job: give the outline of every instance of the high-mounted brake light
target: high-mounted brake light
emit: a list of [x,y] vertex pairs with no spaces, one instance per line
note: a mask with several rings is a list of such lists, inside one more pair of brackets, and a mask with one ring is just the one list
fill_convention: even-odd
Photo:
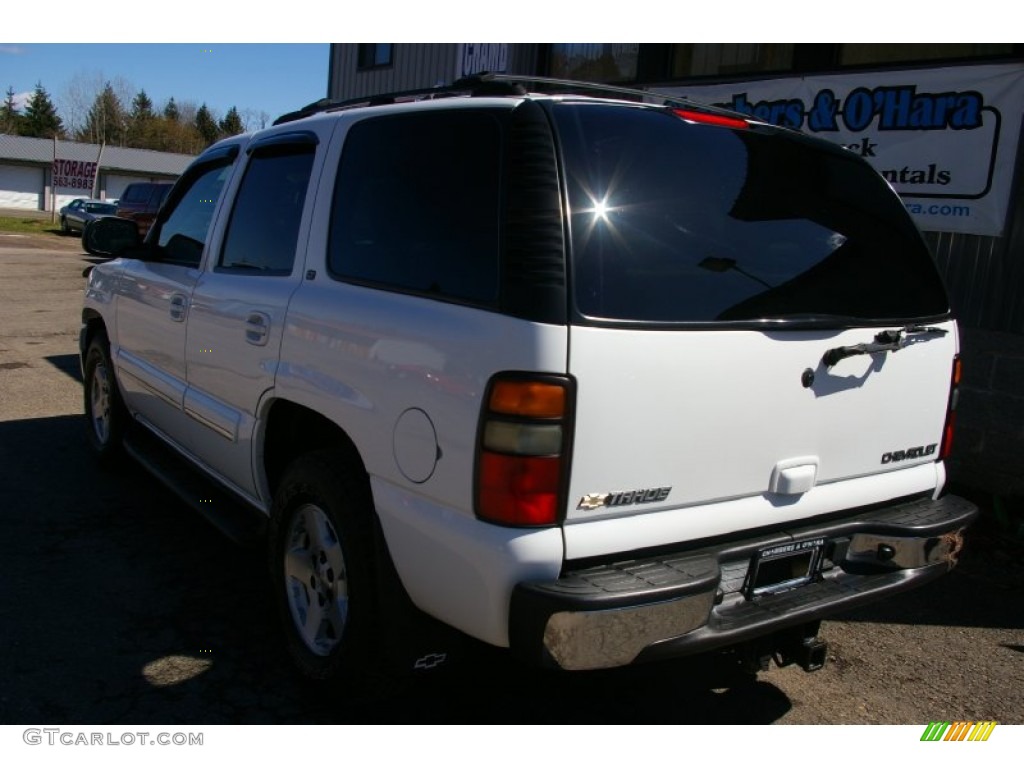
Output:
[[959,355],[955,355],[953,361],[949,399],[946,418],[943,431],[941,447],[939,454],[939,460],[946,460],[952,452],[953,438],[955,429],[956,411],[959,395],[959,387],[962,375],[962,363]]
[[475,480],[475,506],[477,516],[486,521],[509,526],[544,526],[556,524],[565,498],[573,389],[571,381],[563,377],[509,373],[496,375],[491,381],[485,398],[478,441]]
[[749,128],[749,122],[743,119],[712,113],[681,109],[672,110],[675,115],[689,122],[698,123],[737,129],[744,129]]

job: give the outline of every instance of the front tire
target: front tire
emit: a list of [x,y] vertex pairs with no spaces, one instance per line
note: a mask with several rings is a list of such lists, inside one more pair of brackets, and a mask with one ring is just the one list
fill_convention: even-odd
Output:
[[375,664],[370,641],[373,632],[376,599],[372,565],[372,503],[364,474],[354,471],[340,452],[318,451],[296,459],[285,472],[274,501],[269,540],[269,557],[273,590],[285,632],[286,648],[301,674],[316,681],[343,678],[362,681]]
[[62,216],[60,222],[61,230],[62,234],[66,235],[70,234],[70,230],[66,218]]
[[101,331],[95,335],[89,344],[84,367],[84,408],[88,423],[88,433],[89,441],[101,463],[110,463],[121,456],[124,432],[128,421],[128,413],[119,392],[109,351],[109,341]]

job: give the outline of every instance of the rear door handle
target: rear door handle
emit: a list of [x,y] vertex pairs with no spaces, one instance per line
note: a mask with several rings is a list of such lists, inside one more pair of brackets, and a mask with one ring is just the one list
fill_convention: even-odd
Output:
[[261,312],[250,312],[247,317],[245,335],[248,343],[258,346],[262,346],[266,345],[269,337],[270,321],[270,317],[266,314]]

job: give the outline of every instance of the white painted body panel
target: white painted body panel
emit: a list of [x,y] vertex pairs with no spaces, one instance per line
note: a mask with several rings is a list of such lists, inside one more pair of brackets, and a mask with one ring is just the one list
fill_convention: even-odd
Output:
[[508,616],[511,593],[516,584],[525,581],[543,581],[557,579],[561,568],[563,544],[559,528],[529,529],[508,528],[487,524],[391,483],[375,478],[372,483],[375,503],[389,549],[407,591],[415,604],[439,619],[481,640],[502,647],[508,646]]
[[[460,306],[321,279],[303,284],[292,300],[283,341],[275,395],[313,409],[340,425],[357,444],[370,477],[380,477],[472,517],[472,478],[477,425],[484,389],[491,374],[507,370],[565,370],[566,329],[526,322]],[[404,478],[396,462],[393,435],[400,416],[409,408],[421,409],[433,422],[441,454],[432,477],[421,484]]]
[[769,524],[797,523],[808,518],[904,496],[935,491],[942,483],[944,476],[941,463],[929,462],[897,471],[819,485],[795,502],[767,494],[682,508],[670,508],[590,521],[565,524],[566,559],[580,559],[676,543],[683,545],[690,541],[719,536],[724,533],[748,531]]
[[[679,331],[572,327],[570,371],[579,381],[573,465],[566,530],[567,550],[578,552],[577,538],[588,536],[585,521],[622,517],[614,528],[622,532],[650,525],[651,514],[669,512],[675,534],[639,536],[648,546],[779,523],[900,496],[883,476],[916,464],[925,465],[932,484],[912,482],[913,492],[934,486],[936,447],[930,455],[897,463],[882,464],[883,453],[940,443],[957,340],[952,322],[940,325],[951,332],[894,352],[850,357],[827,370],[821,361],[827,349],[873,341],[877,328],[833,332]],[[673,489],[664,500],[646,504],[578,510],[579,501],[587,495],[667,487]],[[815,469],[790,471],[794,489],[811,487],[807,493],[771,493],[773,474],[794,464]],[[850,498],[823,488],[865,477]],[[581,547],[590,554],[606,554],[630,548],[609,539],[603,551],[594,551],[596,538]],[[721,503],[740,499],[731,509],[760,510],[756,513],[721,514]],[[808,367],[816,373],[813,386],[804,388],[800,377]]]

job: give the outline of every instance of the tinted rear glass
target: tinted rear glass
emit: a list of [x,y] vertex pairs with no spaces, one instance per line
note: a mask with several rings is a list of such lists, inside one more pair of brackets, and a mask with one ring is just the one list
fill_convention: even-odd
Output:
[[570,208],[576,309],[586,317],[619,321],[687,323],[730,322],[839,316],[870,321],[907,320],[945,315],[949,309],[943,286],[923,241],[896,195],[868,165],[844,150],[770,128],[734,129],[689,123],[667,110],[586,104],[560,104],[553,109],[565,161]]

